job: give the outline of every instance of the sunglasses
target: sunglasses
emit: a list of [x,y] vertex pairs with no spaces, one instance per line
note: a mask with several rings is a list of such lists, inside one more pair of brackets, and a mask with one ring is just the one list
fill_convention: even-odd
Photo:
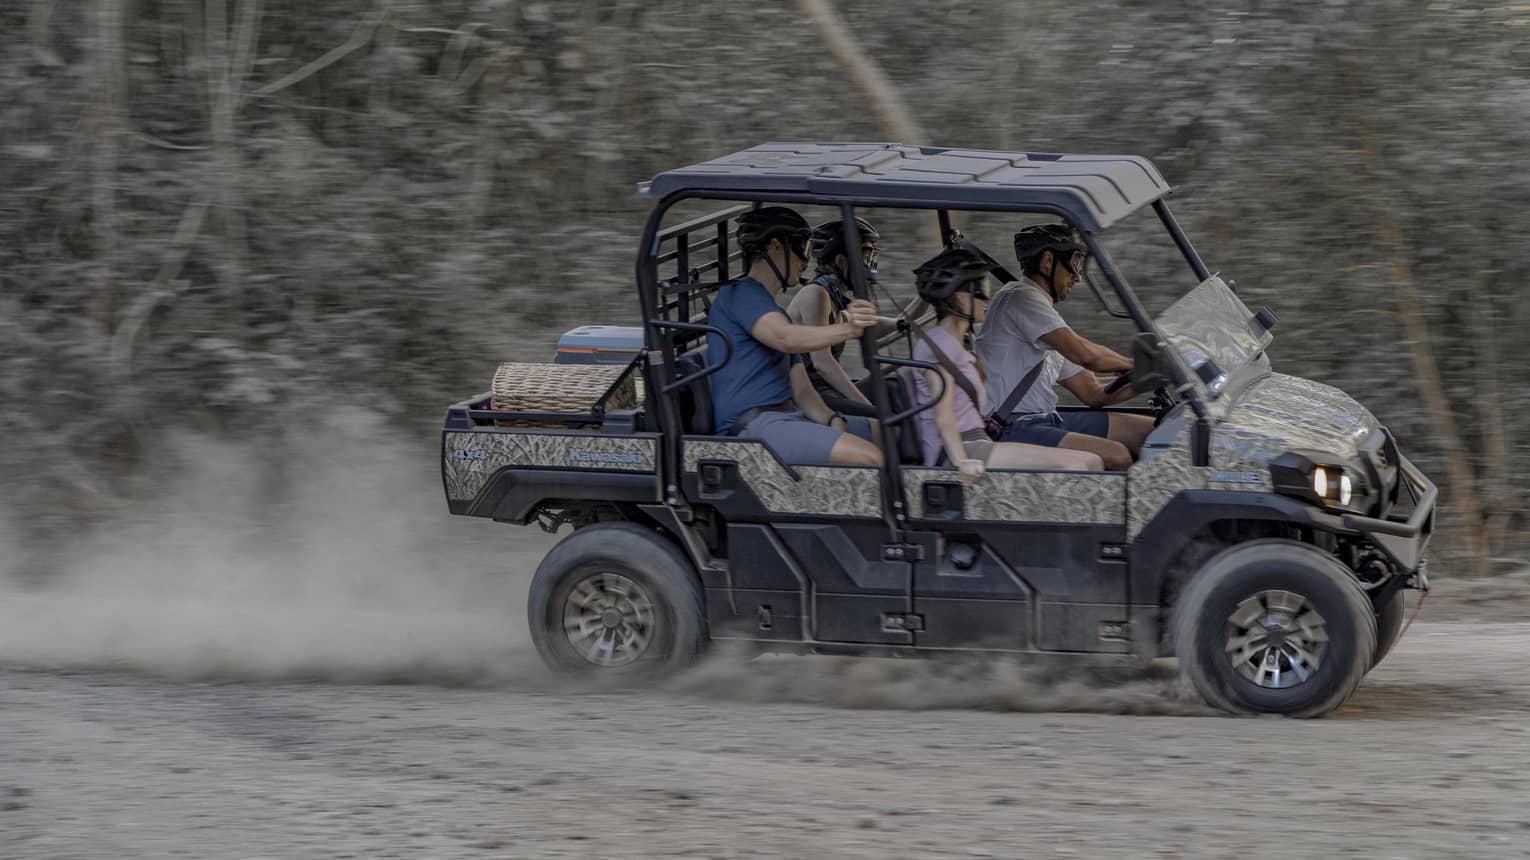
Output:
[[1087,263],[1087,255],[1080,252],[1074,252],[1063,265],[1075,276],[1082,277]]
[[786,238],[785,244],[796,257],[804,262],[810,261],[811,231],[793,231]]

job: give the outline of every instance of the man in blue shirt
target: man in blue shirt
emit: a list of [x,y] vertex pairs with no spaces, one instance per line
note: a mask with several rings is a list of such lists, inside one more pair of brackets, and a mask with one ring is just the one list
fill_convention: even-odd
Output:
[[[794,324],[774,300],[781,291],[800,283],[809,260],[810,226],[797,212],[784,207],[768,206],[738,216],[736,238],[744,258],[747,274],[721,287],[709,311],[709,323],[726,333],[733,347],[732,358],[710,378],[716,432],[764,441],[784,462],[800,465],[879,465],[882,461],[872,421],[831,411],[810,382],[800,356],[844,342],[876,323],[875,307],[867,300],[850,301],[840,322],[819,326]],[[725,352],[717,334],[708,334],[708,354],[722,356]]]

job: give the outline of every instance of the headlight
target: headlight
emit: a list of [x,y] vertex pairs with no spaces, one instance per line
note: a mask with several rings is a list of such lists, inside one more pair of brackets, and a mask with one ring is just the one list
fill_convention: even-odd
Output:
[[1322,500],[1337,501],[1339,506],[1348,507],[1351,503],[1353,495],[1353,481],[1350,476],[1340,468],[1325,466],[1315,466],[1312,471],[1312,484],[1314,493]]
[[1292,452],[1277,457],[1270,465],[1273,487],[1277,492],[1298,497],[1330,509],[1342,509],[1361,514],[1368,503],[1365,485],[1358,471],[1337,463],[1319,459],[1320,455],[1310,455]]

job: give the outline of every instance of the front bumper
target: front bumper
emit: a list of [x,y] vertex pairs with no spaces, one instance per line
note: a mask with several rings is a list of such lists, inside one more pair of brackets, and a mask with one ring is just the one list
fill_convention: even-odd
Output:
[[1400,571],[1411,574],[1421,569],[1423,553],[1433,532],[1438,488],[1406,458],[1399,456],[1399,479],[1403,488],[1413,499],[1413,510],[1405,515],[1393,514],[1380,518],[1352,515],[1333,516],[1342,530],[1365,536],[1393,562]]

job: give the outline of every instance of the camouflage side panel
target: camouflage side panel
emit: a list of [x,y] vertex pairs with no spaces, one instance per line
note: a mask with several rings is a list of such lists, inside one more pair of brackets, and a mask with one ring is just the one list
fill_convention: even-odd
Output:
[[1128,540],[1134,540],[1144,527],[1182,490],[1206,488],[1213,468],[1194,466],[1190,449],[1191,428],[1189,424],[1176,440],[1174,447],[1134,464],[1127,472],[1127,524]]
[[1133,539],[1179,490],[1199,488],[1248,492],[1273,492],[1269,462],[1292,449],[1315,450],[1350,462],[1361,456],[1360,447],[1380,425],[1369,411],[1340,390],[1318,382],[1282,374],[1273,374],[1251,385],[1211,431],[1211,468],[1191,466],[1189,429],[1177,439],[1174,448],[1154,458],[1135,464],[1129,472],[1128,533]]
[[1252,314],[1220,277],[1211,277],[1178,300],[1154,322],[1175,347],[1188,358],[1191,351],[1199,351],[1214,360],[1219,367],[1228,371],[1247,362],[1266,348],[1274,338],[1268,331],[1256,336],[1249,325]]
[[[1126,475],[1077,472],[987,471],[983,478],[963,491],[964,519],[971,521],[1018,522],[1072,524],[1125,524]],[[905,495],[916,516],[924,517],[922,485],[927,481],[958,481],[958,473],[951,469],[906,469],[903,473]]]
[[765,507],[772,512],[874,518],[881,518],[881,469],[872,467],[828,466],[794,466],[800,478],[795,479],[764,444],[756,440],[707,440],[684,442],[684,471],[695,472],[701,459],[737,462],[742,479]]
[[655,470],[655,438],[522,431],[514,432],[447,432],[444,442],[444,478],[448,499],[467,500],[476,498],[489,478],[503,467],[514,466],[651,472]]

